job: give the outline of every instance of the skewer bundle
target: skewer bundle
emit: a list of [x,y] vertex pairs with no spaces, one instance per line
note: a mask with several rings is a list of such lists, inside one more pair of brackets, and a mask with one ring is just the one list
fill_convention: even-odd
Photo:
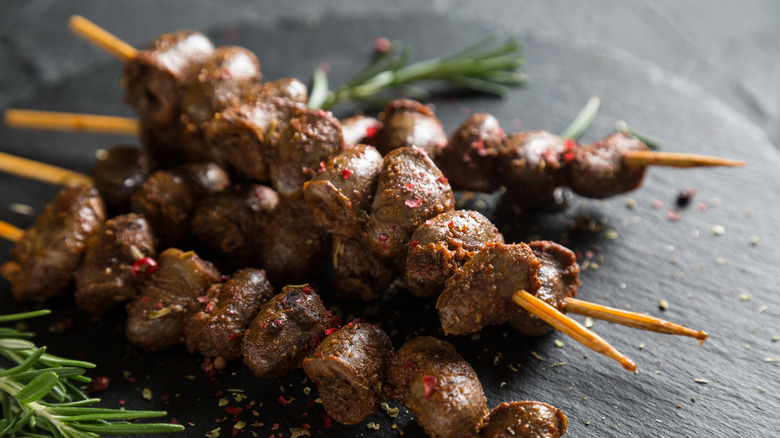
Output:
[[[351,225],[348,221],[332,220],[329,232],[337,238],[335,255],[341,255],[347,242],[359,235],[357,242],[367,243],[384,263],[395,263],[393,259],[415,248],[412,237],[418,230],[420,226],[436,219],[440,213],[447,213],[452,210],[451,191],[447,182],[427,155],[416,149],[403,147],[389,154],[384,160],[381,173],[376,173],[378,192],[366,187],[363,193],[373,200],[368,214],[368,203],[355,207],[354,213],[358,216]],[[308,195],[307,185],[315,186],[313,182],[318,181],[316,175],[312,181],[307,181],[315,174],[321,174],[315,165],[319,164],[323,174],[328,174],[330,181],[326,177],[320,181],[332,182],[337,175],[347,181],[355,172],[348,159],[333,156],[337,150],[324,149],[323,155],[317,155],[317,158],[326,158],[315,162],[311,155],[295,156],[287,167],[282,160],[290,155],[276,150],[266,155],[276,158],[270,173],[275,187],[283,197],[291,198],[304,196],[313,209],[317,195]],[[475,249],[461,251],[468,254],[468,258],[462,254],[456,257],[455,269],[458,274],[445,280],[454,284],[460,280],[451,280],[457,276],[466,276],[470,273],[478,277],[482,275],[478,261],[480,257],[492,257],[491,251],[520,251],[527,262],[525,267],[531,280],[523,290],[516,289],[517,283],[505,282],[499,278],[496,284],[500,285],[506,283],[508,288],[515,288],[500,298],[514,301],[535,315],[547,315],[549,321],[562,320],[556,314],[540,304],[533,294],[545,281],[535,276],[541,265],[537,256],[531,254],[530,248],[515,244],[507,246],[501,242],[490,242],[488,238],[484,245],[480,245]],[[304,135],[308,138],[317,138],[318,134],[324,132],[327,138],[327,125],[336,126],[327,115],[306,110],[297,105],[291,104],[292,111],[281,111],[284,115],[280,120],[285,127],[280,131],[274,129],[263,131],[264,138],[270,135],[274,140],[270,145],[287,144],[292,145],[285,150],[294,151],[304,149],[308,143],[295,143],[296,135]],[[380,213],[388,210],[405,211],[409,209],[411,217],[395,214],[391,219],[404,219],[395,224],[381,218]],[[313,120],[315,124],[325,121],[324,130],[315,129],[313,134],[306,135],[309,128],[300,126]],[[556,301],[565,302],[564,308],[572,309],[579,308],[576,301],[569,296]],[[408,174],[423,174],[429,181],[430,187],[426,187],[419,178],[407,179]],[[352,211],[354,198],[340,205],[341,213]],[[185,120],[185,124],[201,126],[208,121],[206,117],[202,117],[191,123]],[[332,204],[322,203],[328,207],[318,210],[325,212],[316,216],[328,218],[327,210]],[[437,200],[433,195],[434,188],[443,192],[443,198]],[[513,269],[521,264],[517,258],[509,266]],[[693,336],[701,338],[707,337],[701,332],[691,332]],[[337,228],[346,225],[353,228],[346,232]],[[622,364],[630,368],[632,364],[621,357]],[[301,169],[300,163],[307,160],[312,162]],[[400,197],[392,192],[402,190],[405,195]],[[325,141],[321,144],[338,143],[341,149],[340,141]],[[598,342],[591,337],[587,342],[594,344]],[[328,227],[327,221],[319,221],[322,226]],[[237,167],[236,163],[226,160],[232,167]],[[568,322],[560,325],[564,330],[567,325],[571,326]],[[274,168],[276,173],[283,175],[274,177]],[[342,154],[354,151],[347,149]],[[319,200],[328,198],[320,195]],[[469,271],[467,266],[475,266]],[[532,293],[528,293],[525,289],[530,289]],[[362,192],[358,188],[353,191]],[[136,261],[144,258],[139,256]],[[186,130],[190,135],[192,130]],[[158,317],[165,318],[167,314]],[[339,205],[335,204],[338,212]],[[578,328],[571,332],[578,332]]]

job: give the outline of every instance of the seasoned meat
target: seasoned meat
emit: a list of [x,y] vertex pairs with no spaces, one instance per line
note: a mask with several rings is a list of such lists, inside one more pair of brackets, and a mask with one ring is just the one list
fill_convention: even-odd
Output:
[[90,184],[80,184],[64,188],[47,206],[34,223],[15,244],[10,253],[10,260],[0,267],[0,272],[10,282],[14,297],[18,301],[44,302],[53,297],[62,295],[73,282],[73,273],[82,261],[88,240],[99,232],[106,217],[104,204],[97,190]]
[[404,147],[419,147],[426,151],[431,157],[435,157],[447,144],[447,136],[440,122],[429,107],[412,100],[400,99],[392,101],[387,105],[379,116],[383,126],[376,139],[371,141],[383,155],[387,155],[392,150]]
[[334,327],[333,317],[325,308],[320,298],[311,286],[307,284],[298,286],[285,286],[282,291],[265,304],[245,332],[242,347],[244,362],[257,376],[267,378],[277,378],[301,366],[304,358],[314,351],[327,329]]
[[154,169],[154,164],[150,155],[143,149],[137,147],[120,145],[107,150],[106,155],[101,157],[94,166],[93,181],[105,203],[110,216],[130,212],[130,197],[141,185]]
[[203,125],[204,134],[211,148],[219,154],[221,160],[248,178],[258,181],[268,181],[270,177],[269,156],[271,146],[294,109],[303,107],[291,101],[272,97],[228,106]]
[[190,229],[189,225],[191,217],[197,207],[200,200],[207,194],[223,190],[229,186],[230,182],[227,173],[215,164],[196,163],[182,166],[169,170],[158,171],[152,174],[131,197],[131,207],[133,212],[141,214],[150,222],[163,247],[177,245],[186,245]]
[[576,147],[576,143],[545,131],[531,131],[514,133],[504,140],[503,155],[499,169],[502,184],[507,187],[507,194],[514,202],[523,207],[532,207],[541,205],[550,201],[554,198],[554,189],[565,184],[564,165],[565,161],[564,154],[573,152]]
[[623,154],[627,151],[643,151],[648,149],[644,143],[634,137],[619,133],[615,133],[606,137],[603,141],[578,147],[567,165],[567,174],[568,186],[576,193],[582,196],[599,199],[603,199],[636,189],[640,184],[645,174],[646,166],[635,166],[623,164]]
[[100,232],[90,238],[87,245],[84,261],[75,273],[76,287],[74,296],[77,306],[91,315],[102,315],[121,304],[136,297],[139,292],[139,283],[142,279],[140,271],[132,269],[136,262],[147,257],[156,257],[155,240],[151,227],[144,217],[136,214],[125,214],[108,220]]
[[275,191],[269,187],[255,184],[234,185],[223,191],[208,195],[200,203],[191,220],[192,232],[204,245],[226,262],[242,264],[246,266],[247,262],[256,254],[258,245],[263,240],[263,228],[278,205],[279,199]]
[[330,236],[320,227],[315,223],[310,209],[304,200],[286,200],[282,199],[266,225],[258,256],[258,265],[264,268],[272,282],[276,284],[300,283],[311,280],[323,269],[328,265],[325,258],[330,247]]
[[386,333],[373,325],[363,322],[352,322],[326,337],[319,345],[316,350],[303,361],[303,368],[309,378],[317,385],[324,409],[329,416],[340,423],[350,425],[357,424],[377,410],[386,378],[390,359],[393,354],[393,347]]
[[203,34],[192,31],[180,31],[161,35],[147,50],[138,52],[136,57],[125,63],[122,83],[125,90],[124,101],[137,112],[144,122],[156,125],[166,125],[179,118],[181,109],[181,98],[182,92],[194,71],[193,67],[201,64],[214,50],[212,42]]
[[258,99],[263,100],[269,100],[273,98],[277,98],[290,101],[296,103],[305,105],[308,101],[308,90],[305,84],[296,78],[282,78],[263,84],[258,93]]
[[534,295],[541,285],[536,273],[541,266],[530,247],[522,243],[516,244],[486,243],[484,247],[472,255],[469,260],[448,279],[437,303],[437,307],[444,334],[466,334],[478,332],[488,325],[502,324],[519,315],[524,315],[525,311],[514,303],[511,297],[518,290],[524,290]]
[[400,148],[394,150],[385,156],[366,232],[367,241],[375,251],[385,257],[393,257],[404,252],[412,234],[420,224],[444,212],[454,210],[454,200],[452,190],[447,180],[435,165],[424,150],[417,148]]
[[416,420],[430,437],[455,438],[469,438],[475,436],[483,423],[483,419],[487,415],[486,398],[476,374],[469,364],[457,353],[452,345],[444,341],[431,337],[418,337],[407,342],[400,348],[392,359],[389,370],[388,395],[401,401],[413,414]]
[[441,214],[419,226],[412,236],[406,260],[405,278],[408,289],[416,296],[425,297],[439,294],[444,287],[445,283],[458,267],[465,263],[473,253],[483,247],[486,242],[504,242],[503,236],[493,224],[478,211],[454,210]]
[[452,185],[457,190],[469,190],[490,193],[498,189],[501,184],[499,173],[500,153],[502,149],[502,142],[506,135],[499,122],[494,116],[486,113],[477,113],[468,117],[450,137],[448,144],[436,158],[437,163]]
[[320,167],[320,163],[326,161],[340,152],[343,144],[340,123],[331,113],[322,110],[306,108],[295,108],[290,115],[289,122],[280,130],[278,138],[272,144],[271,152],[269,156],[271,182],[281,196],[288,198],[298,198],[302,196],[302,188],[304,183],[313,177]]
[[361,238],[343,238],[335,237],[333,246],[334,274],[332,285],[337,297],[344,300],[355,299],[366,301],[374,301],[381,297],[389,288],[401,267],[394,259],[386,259],[375,253]]
[[205,305],[199,302],[198,297],[204,295],[207,288],[221,280],[221,276],[211,263],[203,260],[193,252],[183,252],[179,249],[169,248],[160,254],[157,261],[157,269],[147,274],[140,283],[140,294],[127,305],[126,336],[131,343],[146,350],[155,351],[164,350],[184,341],[185,326],[191,317]]
[[304,196],[313,211],[316,221],[330,233],[348,237],[363,231],[368,220],[368,211],[375,193],[379,174],[382,166],[382,157],[373,146],[358,145],[330,159],[311,181],[307,181],[303,187]]
[[545,403],[533,401],[517,401],[502,403],[490,411],[484,428],[480,432],[477,438],[558,438],[566,434],[567,424],[567,419],[561,410]]
[[375,118],[363,115],[356,115],[345,119],[341,119],[342,132],[344,143],[347,147],[360,144],[371,144],[379,133],[382,127],[382,122]]
[[[572,251],[559,244],[549,241],[535,241],[528,244],[540,263],[537,276],[541,284],[535,295],[540,299],[560,310],[563,299],[576,296],[579,284],[579,278],[580,268],[576,261],[576,256]],[[510,322],[513,328],[527,336],[540,336],[550,332],[554,328],[539,318],[526,312],[513,316]]]
[[237,272],[224,283],[212,285],[204,296],[197,299],[206,305],[185,324],[185,343],[190,354],[198,352],[207,357],[222,357],[228,360],[241,358],[241,348],[244,332],[249,326],[264,304],[272,298],[274,291],[263,270],[246,268]]
[[170,166],[188,161],[206,160],[204,145],[200,144],[196,147],[189,146],[181,140],[187,135],[181,121],[182,109],[181,100],[186,86],[198,72],[198,68],[214,50],[214,46],[206,36],[200,33],[191,31],[181,31],[160,36],[147,50],[139,52],[135,58],[125,63],[124,73],[122,83],[125,89],[124,100],[139,115],[141,127],[141,137],[147,149],[157,162]]

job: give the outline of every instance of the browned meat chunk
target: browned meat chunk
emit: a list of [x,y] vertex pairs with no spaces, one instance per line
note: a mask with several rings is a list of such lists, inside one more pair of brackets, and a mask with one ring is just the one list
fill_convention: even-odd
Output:
[[507,196],[522,207],[532,207],[541,205],[550,201],[554,198],[554,189],[565,184],[564,165],[565,161],[564,154],[573,152],[576,147],[576,143],[545,131],[530,131],[511,134],[504,142],[503,156],[499,170],[502,184],[507,187]]
[[488,193],[495,191],[500,187],[499,173],[500,153],[505,134],[498,120],[494,116],[484,113],[478,113],[472,115],[464,121],[456,131],[450,136],[448,144],[435,160],[456,190],[469,190]]
[[412,236],[406,260],[406,283],[409,290],[416,296],[425,297],[440,294],[448,278],[476,251],[483,247],[486,242],[504,242],[503,236],[493,224],[478,211],[454,210],[441,214],[419,226]]
[[290,115],[289,122],[279,131],[279,136],[273,144],[269,157],[271,182],[282,197],[295,198],[301,197],[303,184],[314,176],[322,163],[341,152],[343,144],[340,123],[331,113],[322,110],[305,108],[295,108]]
[[292,101],[275,98],[268,98],[229,106],[203,125],[204,134],[211,148],[219,154],[220,159],[239,172],[254,180],[265,181],[270,179],[269,157],[270,149],[281,128],[285,125],[290,113],[296,108],[302,108]]
[[627,151],[643,151],[648,149],[644,143],[634,137],[619,133],[615,133],[606,137],[603,141],[581,146],[576,150],[571,160],[567,165],[567,172],[568,186],[577,194],[591,198],[602,199],[631,191],[637,188],[641,183],[646,171],[646,166],[631,166],[623,164],[623,154]]
[[405,251],[412,234],[420,224],[444,212],[454,210],[454,200],[452,190],[449,183],[424,150],[417,148],[400,148],[394,150],[385,156],[377,187],[377,191],[372,206],[366,233],[366,240],[376,252],[385,257],[393,257]]
[[256,253],[259,244],[263,238],[263,229],[279,202],[278,194],[268,186],[253,185],[235,185],[223,191],[211,194],[203,199],[192,218],[192,233],[210,250],[216,253],[226,263],[247,265]]
[[163,247],[168,246],[179,246],[186,245],[190,229],[189,225],[191,217],[197,207],[200,200],[207,194],[223,190],[229,186],[230,182],[227,173],[215,164],[188,164],[174,169],[154,172],[131,197],[131,203],[132,211],[143,215],[151,224]]
[[405,147],[419,147],[426,151],[431,157],[435,157],[447,144],[447,136],[440,122],[429,107],[412,100],[401,99],[392,101],[387,105],[379,116],[382,123],[382,128],[376,139],[371,141],[384,156],[394,149]]
[[516,244],[486,243],[484,248],[473,254],[467,262],[450,277],[437,303],[437,307],[444,334],[466,334],[478,332],[488,325],[502,324],[519,315],[526,312],[512,301],[512,295],[520,289],[535,294],[541,283],[536,275],[540,265],[531,248],[522,243]]
[[324,339],[313,353],[303,361],[303,369],[309,377],[318,387],[320,397],[327,414],[340,423],[350,425],[359,423],[377,410],[386,378],[390,359],[393,354],[393,347],[386,333],[373,325],[363,322],[352,322]]
[[[554,242],[548,241],[535,241],[528,244],[540,263],[537,275],[541,284],[535,295],[540,299],[554,307],[560,309],[562,300],[566,298],[576,296],[579,284],[579,278],[580,268],[576,261],[576,256],[572,251]],[[510,322],[513,328],[527,336],[540,336],[553,330],[553,327],[543,321],[539,318],[526,312],[514,316]]]
[[306,104],[308,100],[308,90],[305,84],[296,78],[283,78],[263,84],[258,93],[258,99],[263,100],[269,100],[272,98],[277,98],[294,102],[300,104]]
[[188,321],[185,328],[185,343],[190,354],[198,352],[207,357],[222,357],[227,360],[241,358],[241,348],[244,332],[265,303],[271,299],[274,291],[264,272],[258,269],[247,268],[237,272],[224,283],[213,285],[204,296],[198,299],[206,305]]
[[332,284],[338,298],[346,300],[353,299],[359,299],[365,301],[374,301],[381,297],[390,286],[400,270],[399,264],[393,259],[387,259],[383,258],[370,249],[368,245],[358,238],[341,239],[335,237],[333,246],[334,258],[334,276]]
[[486,398],[476,374],[469,364],[457,353],[452,345],[444,341],[430,337],[418,337],[407,342],[399,349],[391,361],[388,384],[390,396],[399,400],[412,412],[416,420],[430,437],[453,438],[469,438],[475,436],[483,423],[483,419],[487,415]]
[[191,31],[180,31],[162,35],[145,51],[139,51],[135,58],[126,62],[122,83],[125,89],[124,101],[146,122],[157,125],[167,124],[179,118],[181,107],[181,94],[193,71],[193,66],[200,65],[215,49],[210,40],[203,34]]
[[101,157],[94,166],[93,179],[94,183],[105,203],[110,216],[130,212],[130,197],[141,185],[152,172],[154,167],[151,157],[145,150],[131,146],[116,146],[107,150],[106,155]]
[[203,159],[203,156],[191,156],[193,151],[187,149],[181,140],[184,135],[184,127],[181,121],[182,108],[181,101],[185,87],[198,72],[197,68],[215,49],[210,40],[201,33],[190,31],[181,31],[160,36],[148,50],[139,52],[135,58],[125,63],[123,81],[125,102],[139,114],[141,125],[141,136],[146,146],[156,161],[168,165],[180,164],[187,160]]
[[378,178],[382,165],[382,157],[372,146],[358,145],[329,160],[311,181],[307,181],[303,186],[304,196],[313,211],[316,221],[330,233],[348,237],[357,234],[363,230],[368,219],[368,210],[373,200]]
[[19,301],[44,302],[56,296],[62,295],[73,282],[73,274],[82,261],[88,240],[99,232],[106,216],[104,204],[97,190],[90,184],[80,184],[64,188],[48,205],[43,212],[15,244],[10,253],[10,260],[0,267],[0,272],[10,282],[14,297]]
[[285,286],[282,291],[265,304],[245,332],[242,347],[244,362],[257,376],[267,378],[277,378],[300,367],[305,357],[315,350],[327,329],[334,327],[333,317],[325,308],[321,300],[312,287],[307,284],[299,286]]
[[271,281],[275,284],[299,283],[311,280],[323,269],[328,265],[325,258],[330,247],[330,236],[320,227],[315,223],[310,209],[303,199],[299,200],[281,200],[266,226],[258,255],[258,265],[266,270]]
[[363,144],[371,144],[376,138],[382,127],[382,122],[375,118],[362,115],[356,115],[349,118],[340,120],[344,144],[348,147],[352,145]]
[[567,424],[567,419],[561,410],[545,403],[533,401],[517,401],[502,403],[490,411],[485,427],[479,433],[478,438],[558,438],[566,434]]
[[157,269],[147,274],[140,283],[140,294],[127,305],[126,336],[131,343],[141,348],[152,351],[164,350],[184,341],[184,329],[190,318],[203,307],[197,297],[204,295],[207,288],[221,280],[221,275],[210,263],[201,259],[193,252],[185,252],[171,247],[160,254],[157,261]]
[[142,216],[135,214],[119,215],[107,221],[103,229],[88,241],[85,258],[75,274],[76,283],[75,300],[78,308],[93,315],[101,315],[113,309],[118,305],[137,297],[139,282],[143,281],[138,270],[146,257],[154,258],[156,254],[155,247],[155,239],[149,224]]

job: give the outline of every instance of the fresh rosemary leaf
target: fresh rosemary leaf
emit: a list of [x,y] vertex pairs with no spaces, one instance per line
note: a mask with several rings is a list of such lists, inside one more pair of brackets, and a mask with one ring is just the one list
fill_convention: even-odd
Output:
[[600,107],[600,98],[593,96],[588,101],[568,127],[560,134],[560,137],[575,140],[579,139],[582,135],[592,123]]
[[26,404],[33,403],[46,396],[58,382],[58,378],[55,372],[49,371],[36,377],[28,383],[19,391],[13,395],[18,402]]

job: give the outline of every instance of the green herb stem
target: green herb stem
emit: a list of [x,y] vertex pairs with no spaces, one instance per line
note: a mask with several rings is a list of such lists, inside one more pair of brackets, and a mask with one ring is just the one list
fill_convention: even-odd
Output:
[[600,106],[600,98],[596,96],[592,96],[588,101],[568,127],[560,134],[560,137],[575,140],[579,139],[590,126],[595,118]]

